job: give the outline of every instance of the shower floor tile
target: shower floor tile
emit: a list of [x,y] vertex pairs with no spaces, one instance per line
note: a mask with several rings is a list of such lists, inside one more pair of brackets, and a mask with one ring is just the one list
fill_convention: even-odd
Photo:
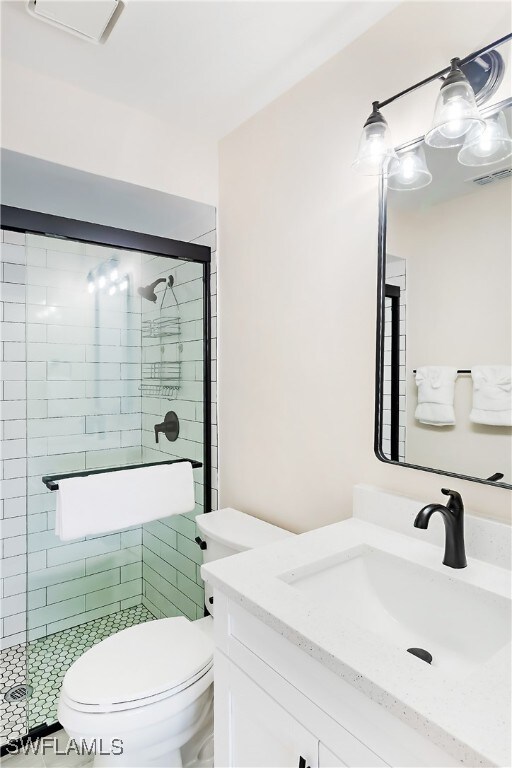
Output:
[[[0,740],[2,744],[11,739],[18,739],[27,732],[27,720],[31,729],[42,724],[51,724],[57,720],[57,703],[63,677],[71,664],[87,650],[100,641],[123,629],[155,618],[142,604],[118,612],[54,634],[29,643],[16,645],[2,651],[0,655],[0,719],[2,726]],[[5,693],[14,686],[28,683],[34,689],[28,701],[7,702],[4,698]]]

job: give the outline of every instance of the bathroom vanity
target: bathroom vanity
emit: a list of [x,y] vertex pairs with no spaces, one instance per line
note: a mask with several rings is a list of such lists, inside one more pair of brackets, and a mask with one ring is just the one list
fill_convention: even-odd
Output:
[[[401,766],[510,765],[510,571],[510,532],[507,526],[468,516],[466,520],[468,567],[457,571],[442,565],[442,524],[428,531],[416,531],[411,524],[421,503],[361,486],[355,489],[354,518],[276,544],[203,566],[203,576],[214,590],[215,618],[215,762],[216,766],[297,768],[335,766]],[[433,658],[431,664],[406,651],[412,647],[428,650]]]

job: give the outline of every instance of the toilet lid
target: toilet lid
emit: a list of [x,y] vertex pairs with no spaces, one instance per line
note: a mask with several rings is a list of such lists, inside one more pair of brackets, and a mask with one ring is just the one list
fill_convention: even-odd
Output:
[[147,698],[178,688],[182,689],[188,681],[194,681],[202,671],[206,671],[211,666],[213,653],[213,642],[211,637],[183,616],[151,621],[125,629],[104,640],[84,653],[69,669],[63,681],[63,691],[74,702],[89,705],[102,705],[119,704]]

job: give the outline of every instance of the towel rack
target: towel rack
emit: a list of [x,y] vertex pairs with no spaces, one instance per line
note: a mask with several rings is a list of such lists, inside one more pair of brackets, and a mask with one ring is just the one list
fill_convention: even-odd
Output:
[[91,470],[86,470],[82,472],[46,476],[42,477],[42,481],[50,491],[55,491],[59,490],[58,480],[69,479],[77,477],[85,477],[91,475],[107,473],[126,470],[139,469],[147,467],[186,462],[190,462],[193,468],[199,468],[203,466],[201,462],[189,459],[174,459],[168,460],[141,464]]
[[[472,373],[471,369],[458,369],[457,372],[459,374],[470,374]],[[412,373],[416,374],[417,370],[415,369],[413,369]]]

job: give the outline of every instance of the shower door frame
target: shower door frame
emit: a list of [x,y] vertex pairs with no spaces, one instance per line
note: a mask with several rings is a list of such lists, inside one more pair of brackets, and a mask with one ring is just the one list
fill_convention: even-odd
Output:
[[[0,229],[60,238],[92,244],[144,253],[202,264],[203,300],[203,461],[203,506],[205,514],[211,512],[212,487],[211,482],[212,435],[211,366],[211,247],[164,237],[116,228],[105,225],[82,221],[5,205],[0,205]],[[50,735],[62,727],[58,721],[49,725],[36,727],[14,742],[20,746],[27,742]],[[1,746],[1,756],[9,754],[7,747],[12,741]]]
[[211,511],[211,440],[212,436],[211,411],[211,248],[193,243],[137,232],[112,227],[9,206],[2,205],[0,211],[0,228],[19,232],[57,237],[109,247],[154,254],[154,255],[203,264],[203,420],[203,473],[204,493],[203,502],[205,514]]

